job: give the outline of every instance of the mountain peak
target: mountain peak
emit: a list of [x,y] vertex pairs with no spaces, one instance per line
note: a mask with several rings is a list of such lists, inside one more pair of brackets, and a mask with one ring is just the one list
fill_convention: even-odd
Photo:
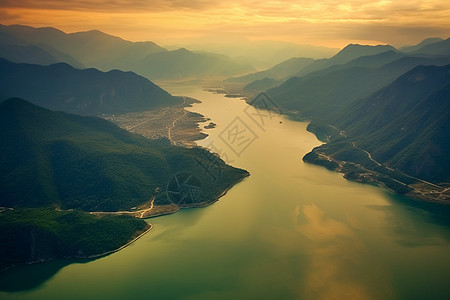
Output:
[[0,111],[7,110],[10,108],[17,107],[38,107],[31,103],[21,98],[17,97],[12,97],[0,102]]
[[393,51],[397,51],[395,48],[389,45],[377,45],[373,46],[369,45],[349,44],[333,57],[331,59],[336,63],[342,64],[359,57],[363,56],[367,56],[374,55],[391,50]]

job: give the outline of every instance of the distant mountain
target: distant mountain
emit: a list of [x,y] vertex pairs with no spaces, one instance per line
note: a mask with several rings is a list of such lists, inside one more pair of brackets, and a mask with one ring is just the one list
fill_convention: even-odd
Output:
[[419,54],[442,55],[450,55],[450,38],[448,38],[448,39],[429,44],[422,47],[414,51],[412,53]]
[[244,39],[229,38],[225,37],[221,37],[217,40],[211,40],[211,38],[207,38],[203,40],[199,40],[191,39],[183,45],[178,45],[166,46],[173,50],[181,47],[185,47],[194,51],[204,51],[226,55],[234,60],[242,62],[250,63],[259,69],[266,69],[294,57],[309,57],[315,59],[329,58],[340,50],[336,48],[330,48],[319,46],[307,45],[303,45],[286,42],[276,41],[252,41]]
[[253,92],[251,93],[264,91],[266,90],[274,87],[278,85],[279,83],[278,81],[271,78],[265,78],[257,80],[256,80],[250,83],[243,88],[243,91],[248,92]]
[[401,76],[389,85],[367,98],[350,107],[340,115],[335,124],[339,128],[344,130],[349,139],[356,142],[360,147],[370,152],[374,158],[380,162],[420,178],[440,182],[450,181],[450,117],[450,65],[440,67],[434,66],[419,66]]
[[404,73],[419,65],[445,65],[450,63],[450,56],[445,57],[434,58],[418,57],[403,57],[377,68],[373,67],[351,67],[342,69],[321,75],[318,71],[315,77],[313,73],[303,77],[293,77],[282,84],[274,88],[267,91],[267,93],[278,105],[286,110],[297,111],[302,118],[328,120],[343,109],[358,100],[367,97],[388,84]]
[[78,70],[66,64],[61,63],[48,66],[44,66],[29,64],[16,64],[0,58],[0,97],[0,101],[13,96],[28,99],[33,103],[54,110],[58,110],[85,115],[125,112],[143,110],[180,103],[180,99],[172,96],[145,78],[130,72],[124,72],[115,70],[104,73],[95,69]]
[[249,72],[255,70],[249,65],[245,65],[236,63],[226,56],[208,53],[195,53],[183,48],[177,50],[161,52],[149,55],[141,60],[130,68],[148,78],[157,79],[169,79],[196,78],[208,76],[227,76]]
[[380,45],[374,46],[353,44],[349,44],[334,56],[329,59],[325,59],[317,60],[294,75],[300,77],[312,72],[318,71],[329,67],[335,65],[344,64],[349,62],[359,57],[376,55],[384,52],[391,51],[397,51],[395,48],[389,45]]
[[[18,98],[12,98],[0,103],[0,167],[2,171],[0,177],[0,207],[40,207],[53,205],[66,209],[81,209],[87,211],[110,211],[127,210],[147,202],[153,197],[157,198],[157,203],[167,203],[169,199],[166,194],[170,179],[180,173],[187,172],[194,175],[202,187],[202,192],[198,197],[198,203],[207,203],[215,200],[222,192],[247,175],[245,171],[228,166],[218,158],[214,157],[214,165],[220,169],[220,180],[214,181],[209,174],[204,171],[198,164],[209,165],[213,163],[213,158],[206,150],[199,148],[182,148],[171,145],[168,140],[150,140],[122,129],[110,122],[96,117],[86,117],[51,111],[34,105]],[[190,203],[180,203],[179,205],[187,205]]]
[[325,75],[333,72],[351,68],[352,67],[376,68],[384,65],[404,57],[408,55],[392,50],[388,50],[388,51],[373,55],[363,56],[354,59],[344,64],[340,64],[332,65],[323,69],[315,71],[300,77],[308,78],[315,77],[321,75]]
[[443,41],[443,39],[439,38],[428,38],[415,45],[408,46],[402,47],[399,50],[403,52],[407,52],[408,53],[413,52],[425,46],[439,42]]
[[262,71],[245,75],[238,77],[232,77],[226,80],[229,82],[250,83],[256,80],[260,80],[266,78],[270,78],[275,80],[279,80],[293,75],[300,71],[307,66],[311,64],[314,60],[310,58],[298,58],[294,57],[274,66],[272,68]]
[[[208,76],[220,76],[224,77],[246,73],[254,71],[252,66],[236,62],[223,55],[208,53],[192,52],[184,48],[172,51],[168,51],[152,42],[133,42],[124,40],[118,37],[107,34],[97,30],[67,34],[55,28],[35,28],[27,26],[17,25],[4,26],[0,24],[0,42],[7,43],[13,45],[38,47],[46,51],[58,61],[68,63],[75,67],[85,66],[91,68],[96,68],[103,71],[109,71],[115,69],[135,72],[152,80],[161,79],[177,79]],[[4,58],[19,62],[33,62],[22,56],[21,61],[9,56]]]
[[48,65],[57,63],[61,61],[59,61],[49,53],[43,49],[33,45],[21,46],[23,45],[13,45],[0,42],[0,57],[11,61],[17,63],[28,63],[33,64]]
[[[118,37],[112,36],[99,31],[90,31],[67,34],[55,28],[36,28],[27,26],[17,25],[4,26],[0,24],[0,38],[6,34],[10,37],[14,37],[18,41],[37,46],[44,45],[66,54],[81,62],[85,67],[94,67],[102,70],[121,69],[128,70],[127,66],[138,61],[150,54],[166,50],[152,42],[140,42],[136,43],[124,40]],[[68,61],[62,61],[69,63]]]

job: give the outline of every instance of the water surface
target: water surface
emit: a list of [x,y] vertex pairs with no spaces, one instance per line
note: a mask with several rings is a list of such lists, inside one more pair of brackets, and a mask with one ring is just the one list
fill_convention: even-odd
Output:
[[[172,93],[201,99],[202,103],[194,105],[190,110],[202,113],[218,125],[215,129],[205,130],[210,136],[198,144],[221,153],[223,158],[232,165],[248,170],[252,175],[233,188],[218,202],[206,208],[184,210],[173,215],[149,219],[155,226],[151,232],[124,250],[101,259],[82,263],[61,261],[22,267],[3,274],[0,280],[26,282],[30,284],[11,283],[0,294],[0,299],[228,299],[444,299],[450,296],[450,230],[428,211],[411,205],[381,188],[347,181],[339,174],[318,166],[302,163],[302,156],[321,143],[312,134],[306,131],[306,123],[291,121],[280,115],[263,118],[263,127],[245,102],[238,99],[230,99],[195,88],[163,86]],[[228,132],[242,125],[253,133],[252,142],[243,150],[230,144]]]

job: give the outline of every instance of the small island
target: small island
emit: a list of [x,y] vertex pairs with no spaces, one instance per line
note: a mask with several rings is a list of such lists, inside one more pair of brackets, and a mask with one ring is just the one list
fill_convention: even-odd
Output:
[[212,122],[211,122],[207,125],[203,127],[206,129],[212,129],[216,127],[216,124]]

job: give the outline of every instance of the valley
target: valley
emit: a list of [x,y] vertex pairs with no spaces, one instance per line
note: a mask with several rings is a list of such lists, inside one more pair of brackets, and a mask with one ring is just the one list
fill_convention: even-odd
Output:
[[51,1],[0,2],[0,82],[0,300],[97,299],[180,299],[184,300],[235,299],[351,299],[449,299],[450,255],[450,8],[441,1],[349,3],[277,1],[262,2],[248,1],[146,1],[141,2]]

